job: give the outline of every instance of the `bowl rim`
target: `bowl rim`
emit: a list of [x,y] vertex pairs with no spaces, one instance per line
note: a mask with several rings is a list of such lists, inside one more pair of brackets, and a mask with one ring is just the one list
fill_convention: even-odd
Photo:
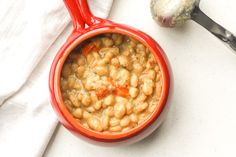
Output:
[[[90,27],[88,31],[76,36],[73,41],[68,44],[65,49],[60,52],[53,62],[51,69],[55,69],[50,71],[50,75],[49,84],[53,86],[50,90],[52,106],[56,112],[60,112],[59,114],[60,122],[67,128],[75,133],[78,133],[90,139],[98,141],[107,142],[121,141],[128,138],[132,137],[138,134],[144,130],[149,126],[159,117],[166,105],[169,93],[170,79],[168,67],[168,62],[163,50],[153,39],[144,33],[137,30],[128,26],[122,25],[116,25],[116,27],[104,26],[98,28],[94,28],[94,29]],[[145,121],[134,128],[126,132],[122,132],[109,134],[102,133],[91,130],[84,127],[77,121],[67,109],[63,102],[60,87],[60,76],[62,67],[66,59],[73,49],[82,42],[88,39],[100,34],[104,34],[105,33],[117,33],[125,35],[130,36],[137,40],[146,46],[154,56],[157,61],[161,71],[163,80],[161,97],[160,98],[158,105],[152,114]]]

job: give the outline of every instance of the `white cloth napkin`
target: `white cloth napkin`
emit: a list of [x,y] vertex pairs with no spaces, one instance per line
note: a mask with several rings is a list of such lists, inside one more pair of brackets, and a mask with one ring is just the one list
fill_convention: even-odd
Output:
[[[49,103],[48,80],[48,76],[50,65],[55,54],[48,54],[49,49],[53,47],[53,45],[70,22],[70,18],[62,0],[11,0],[0,0],[0,75],[0,156],[4,156],[13,157],[17,156],[32,157],[42,155],[54,131],[57,124],[56,118]],[[97,16],[105,18],[108,16],[113,0],[90,0],[89,4],[93,13]],[[57,49],[52,51],[59,51]]]

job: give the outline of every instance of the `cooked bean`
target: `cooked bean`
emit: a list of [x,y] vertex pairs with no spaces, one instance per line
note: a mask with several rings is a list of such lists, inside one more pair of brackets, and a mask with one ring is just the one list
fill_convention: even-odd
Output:
[[130,118],[127,116],[125,116],[120,122],[120,126],[123,127],[125,127],[129,125],[130,123]]
[[96,52],[92,52],[92,54],[95,59],[96,60],[100,60],[101,59],[100,55]]
[[121,126],[113,126],[115,127],[111,127],[108,129],[112,132],[117,132],[121,131],[122,127],[121,129]]
[[139,114],[139,122],[137,123],[141,123],[146,120],[147,116],[147,113],[141,113],[143,114]]
[[162,87],[161,83],[159,82],[157,83],[156,84],[156,93],[158,97],[161,97]]
[[133,65],[133,69],[136,74],[140,74],[143,70],[143,66],[139,63],[134,63]]
[[83,126],[84,127],[88,129],[89,129],[89,127],[87,123],[88,122],[83,121],[80,121],[80,122]]
[[71,102],[72,101],[66,100],[65,99],[64,103],[67,108],[69,111],[70,112],[74,111],[73,110],[73,106]]
[[88,54],[87,57],[87,63],[90,65],[94,63],[95,61],[95,56],[94,58],[93,54]]
[[136,99],[137,102],[142,102],[146,101],[147,97],[145,94],[141,93],[140,93],[138,97]]
[[72,70],[71,69],[71,65],[69,64],[65,64],[62,69],[62,75],[65,79],[66,78],[71,74]]
[[148,111],[151,113],[154,112],[155,108],[156,110],[156,104],[152,104],[154,105],[149,105]]
[[74,117],[78,118],[82,118],[83,114],[83,110],[81,108],[77,108],[72,112],[74,113],[72,113]]
[[74,63],[71,65],[72,72],[75,73],[77,71],[78,65]]
[[160,68],[157,64],[154,69],[156,72],[157,74],[160,70]]
[[125,98],[120,96],[116,96],[116,98],[115,99],[117,103],[122,103],[126,104],[128,101],[129,100]]
[[126,127],[122,129],[122,132],[126,132],[132,129],[132,127],[128,126],[130,127]]
[[137,97],[139,90],[137,88],[131,87],[129,89],[129,93],[132,98],[133,98]]
[[102,107],[102,101],[97,101],[94,105],[94,107],[97,111],[98,110]]
[[106,47],[110,47],[114,44],[113,43],[112,39],[111,39],[107,37],[104,37],[100,40],[102,40],[102,44]]
[[126,112],[127,114],[131,114],[133,111],[133,107],[134,107],[133,103],[128,102],[127,104],[126,102]]
[[148,105],[148,104],[149,103],[146,102],[138,104],[135,108],[135,111],[138,113],[142,112],[147,109]]
[[121,118],[125,115],[126,111],[126,108],[124,104],[122,103],[118,104],[117,103],[114,107],[114,113],[115,117],[120,119]]
[[86,110],[90,113],[91,113],[95,112],[95,108],[93,106],[89,106]]
[[130,63],[128,57],[123,55],[122,55],[118,57],[119,62],[121,66],[126,67],[128,67]]
[[137,44],[137,49],[136,50],[137,52],[141,51],[145,51],[145,46],[142,44]]
[[116,67],[112,66],[110,66],[110,77],[114,79],[116,79],[118,71],[118,69]]
[[134,113],[130,115],[130,120],[135,123],[139,122],[138,121],[138,116]]
[[90,96],[92,103],[96,103],[98,100],[98,96],[97,98],[96,92],[92,91],[91,93],[90,91]]
[[115,67],[119,67],[120,65],[119,60],[117,58],[113,58],[111,61],[111,64],[115,66]]
[[138,76],[136,74],[132,74],[131,77],[130,82],[131,86],[136,87],[138,86]]
[[153,81],[149,79],[145,79],[144,83],[142,87],[143,93],[146,95],[151,95],[153,93],[153,89],[154,85]]
[[63,79],[63,81],[62,79],[60,83],[62,90],[67,90],[68,88],[68,82],[67,81]]
[[107,130],[109,128],[109,124],[110,120],[109,116],[105,116],[107,115],[103,116],[102,117],[102,122],[101,122],[103,130]]
[[156,59],[152,58],[148,60],[146,66],[147,69],[153,69],[155,65],[155,60]]
[[76,82],[76,78],[73,76],[69,76],[68,79],[68,87],[70,88],[74,88],[74,86]]
[[119,85],[126,86],[124,85],[129,84],[130,80],[130,75],[129,71],[123,68],[119,70],[115,77],[115,78]]
[[114,105],[115,101],[115,99],[113,95],[108,95],[110,96],[105,97],[103,103],[103,104],[107,106]]
[[70,96],[69,94],[69,98],[73,105],[73,106],[78,107],[82,106],[81,105],[81,104],[78,99],[77,96],[78,95],[73,94],[72,96],[72,92]]
[[77,62],[79,66],[81,66],[85,65],[85,58],[81,56],[80,59],[79,57]]
[[100,120],[96,117],[90,117],[89,119],[88,117],[87,123],[88,121],[88,126],[92,129],[96,131],[102,131],[103,129],[101,125],[101,124]]
[[157,73],[156,78],[156,80],[157,82],[161,80],[161,73],[159,73],[161,72]]
[[89,106],[91,102],[91,99],[89,95],[85,94],[82,99],[82,104],[85,106]]
[[122,35],[118,34],[112,34],[112,38],[115,43],[115,45],[120,45],[122,43],[123,39]]
[[120,119],[114,118],[110,119],[110,123],[109,121],[110,126],[116,126],[120,124]]
[[149,70],[147,73],[147,77],[151,79],[152,80],[154,80],[156,75],[156,72],[153,70]]
[[83,119],[87,119],[91,117],[91,114],[86,111],[84,111],[83,114]]
[[108,74],[108,70],[107,66],[98,66],[94,68],[94,70],[97,74],[101,76],[106,75]]
[[106,108],[105,113],[106,115],[111,117],[114,116],[114,110],[112,106],[110,106]]
[[81,66],[77,68],[77,75],[78,77],[82,77],[84,73],[85,69],[85,67],[83,66]]

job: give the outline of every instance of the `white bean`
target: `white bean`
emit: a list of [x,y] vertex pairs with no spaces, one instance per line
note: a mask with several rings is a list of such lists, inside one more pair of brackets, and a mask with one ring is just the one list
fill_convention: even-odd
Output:
[[123,68],[121,69],[120,69],[115,77],[115,79],[119,82],[117,83],[123,86],[127,84],[129,84],[130,80],[130,72],[127,70]]
[[116,132],[121,131],[122,127],[121,129],[121,126],[113,126],[115,127],[110,127],[109,131],[110,130],[112,132]]
[[94,68],[94,70],[97,74],[101,76],[106,75],[108,74],[108,70],[107,66],[98,66]]
[[161,97],[162,87],[161,83],[159,82],[157,83],[156,84],[156,93],[158,97]]
[[95,108],[93,106],[89,106],[86,110],[90,113],[91,113],[95,112]]
[[105,97],[103,103],[106,107],[107,106],[114,105],[115,101],[115,99],[113,95],[108,95],[110,96]]
[[116,126],[120,124],[120,119],[115,118],[111,118],[109,123],[111,127],[112,126]]
[[140,74],[143,70],[143,66],[139,63],[134,63],[133,65],[133,69],[136,74]]
[[107,130],[109,127],[109,123],[110,119],[109,116],[105,116],[107,115],[103,116],[102,117],[102,121],[101,122],[103,130]]
[[68,77],[71,73],[72,72],[70,64],[65,64],[62,69],[62,73],[61,73],[64,78],[68,78]]
[[153,70],[149,70],[147,74],[147,77],[151,79],[152,80],[154,80],[156,75],[156,72]]
[[102,105],[102,101],[100,101],[102,100],[98,101],[94,104],[94,108],[97,110],[99,110],[100,109]]
[[129,93],[132,98],[133,98],[137,97],[139,90],[137,88],[131,87],[129,89]]
[[120,119],[124,116],[126,112],[126,108],[124,104],[122,103],[118,104],[117,103],[114,107],[114,113],[115,117]]
[[134,107],[133,103],[128,102],[127,104],[126,102],[126,110],[127,114],[131,114],[133,111],[133,107]]
[[149,94],[150,96],[153,92],[154,82],[153,81],[149,79],[145,79],[144,82],[143,86],[142,87],[143,93],[148,96]]
[[112,34],[112,38],[115,43],[115,45],[120,45],[121,44],[123,40],[123,36],[119,34]]
[[102,40],[102,44],[106,47],[110,47],[114,44],[112,40],[111,39],[107,37],[103,37]]
[[114,110],[112,106],[110,106],[105,109],[107,110],[104,110],[105,114],[110,117],[114,116]]
[[83,110],[81,108],[77,108],[72,112],[74,113],[72,113],[74,117],[78,118],[82,118],[83,114]]
[[72,102],[73,106],[78,107],[82,106],[81,105],[81,104],[78,99],[76,95],[72,95],[72,92],[69,96],[70,101]]
[[85,106],[89,106],[91,102],[91,99],[89,95],[87,94],[85,94],[82,99],[82,104]]
[[119,62],[121,66],[126,67],[128,67],[130,62],[129,61],[128,57],[123,55],[122,55],[118,57]]
[[138,86],[138,76],[136,74],[132,74],[131,77],[130,82],[131,86],[136,87]]
[[130,115],[130,120],[135,123],[139,122],[138,121],[138,116],[134,113]]
[[119,60],[117,58],[113,58],[112,60],[111,58],[111,64],[115,66],[115,67],[119,67],[120,65]]
[[129,125],[130,123],[131,122],[129,117],[127,116],[125,117],[120,121],[120,125],[121,127],[125,127]]
[[150,105],[146,102],[143,103],[139,104],[137,104],[136,108],[135,106],[135,111],[138,113],[142,112],[147,109],[147,107]]
[[100,120],[96,117],[90,117],[87,121],[89,127],[92,129],[96,131],[102,131],[103,129],[101,125],[101,124]]
[[87,119],[92,116],[91,115],[91,114],[86,111],[84,111],[83,114],[83,119]]

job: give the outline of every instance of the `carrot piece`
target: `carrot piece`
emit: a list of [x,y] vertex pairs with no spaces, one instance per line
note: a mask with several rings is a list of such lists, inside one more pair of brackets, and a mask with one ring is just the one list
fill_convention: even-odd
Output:
[[115,83],[111,77],[108,77],[107,80],[110,84],[111,83],[112,86],[115,86]]
[[114,92],[115,95],[124,97],[128,97],[129,96],[129,92],[128,88],[119,86],[117,87],[116,88]]
[[95,91],[95,92],[98,98],[101,99],[105,97],[109,92],[106,88],[100,88]]
[[82,53],[85,57],[86,56],[92,51],[97,51],[100,49],[92,42],[89,43],[82,48]]

